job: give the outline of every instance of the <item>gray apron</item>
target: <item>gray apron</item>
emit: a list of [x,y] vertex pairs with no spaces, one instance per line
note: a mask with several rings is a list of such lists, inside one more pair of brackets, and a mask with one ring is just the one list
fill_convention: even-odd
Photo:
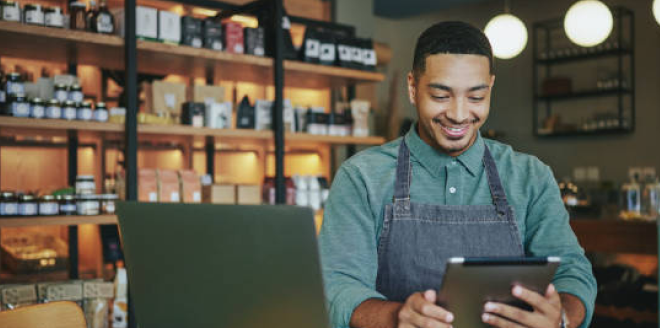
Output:
[[378,268],[376,290],[392,301],[404,302],[411,294],[429,289],[437,290],[441,284],[448,258],[453,257],[524,257],[524,252],[512,208],[508,204],[495,163],[487,146],[484,151],[483,160],[494,205],[436,205],[416,203],[410,201],[410,189],[412,173],[409,150],[404,139],[399,148],[393,204],[386,205],[383,226],[378,243]]

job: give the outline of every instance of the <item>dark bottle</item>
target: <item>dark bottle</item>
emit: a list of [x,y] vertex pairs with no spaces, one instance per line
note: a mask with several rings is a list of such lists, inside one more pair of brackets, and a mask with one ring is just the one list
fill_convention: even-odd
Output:
[[96,16],[98,12],[98,8],[95,1],[90,1],[90,7],[88,11],[87,9],[86,16],[86,26],[88,30],[93,31],[94,31],[93,26],[93,20],[95,16]]
[[106,0],[101,0],[97,11],[95,15],[92,19],[92,31],[97,33],[108,34],[113,34],[115,30],[114,23],[114,18],[108,9]]

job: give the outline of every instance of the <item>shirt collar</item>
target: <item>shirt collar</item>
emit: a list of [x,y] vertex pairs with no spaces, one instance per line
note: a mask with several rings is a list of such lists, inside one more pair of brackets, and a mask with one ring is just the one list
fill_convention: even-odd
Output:
[[471,175],[476,176],[483,164],[483,157],[485,149],[485,143],[479,131],[477,137],[473,145],[468,148],[464,153],[455,158],[436,150],[421,139],[417,131],[417,123],[412,125],[405,137],[406,143],[413,157],[419,161],[425,168],[435,176],[439,176],[447,165],[456,160],[462,164],[468,171]]

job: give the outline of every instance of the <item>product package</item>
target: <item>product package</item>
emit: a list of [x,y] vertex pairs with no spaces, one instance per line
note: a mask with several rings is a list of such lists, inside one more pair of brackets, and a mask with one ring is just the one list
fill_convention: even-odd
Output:
[[181,44],[186,45],[197,48],[202,48],[203,44],[202,21],[196,18],[188,16],[183,16],[181,19]]
[[158,202],[158,179],[156,170],[152,169],[138,169],[138,200],[141,202]]
[[369,120],[370,102],[363,100],[356,100],[351,101],[350,105],[353,121],[353,130],[352,132],[353,136],[362,137],[369,136]]
[[115,298],[113,302],[112,319],[112,328],[127,328],[128,324],[128,282],[126,270],[125,268],[118,268],[116,274],[114,283],[115,293]]
[[305,29],[303,45],[300,50],[301,52],[300,57],[302,61],[313,63],[319,63],[321,54],[321,42],[319,32],[313,28],[309,27]]
[[108,328],[110,300],[114,297],[114,284],[112,283],[99,281],[85,281],[83,284],[83,310],[88,328]]
[[158,201],[162,203],[171,202],[177,203],[181,201],[180,192],[179,182],[179,178],[177,172],[172,170],[157,170],[158,180]]
[[179,44],[181,40],[181,17],[177,14],[172,12],[160,10],[158,13],[158,39],[163,42],[168,43],[175,44]]
[[238,106],[237,113],[237,120],[236,127],[239,129],[255,129],[255,108],[251,105],[247,96],[245,96],[241,101]]
[[206,105],[203,103],[191,102],[187,102],[183,104],[183,107],[181,121],[182,124],[190,125],[194,127],[204,127],[206,109]]
[[216,22],[211,19],[207,19],[203,21],[202,26],[203,44],[204,48],[220,51],[224,50],[223,41],[223,28],[221,24]]
[[[158,9],[141,6],[136,6],[136,36],[140,39],[157,40],[158,36]],[[120,36],[125,37],[125,13],[123,8],[119,8],[112,10],[112,12],[116,20],[116,27],[118,28]]]
[[0,286],[1,306],[2,311],[10,310],[26,306],[37,304],[37,293],[35,285],[30,284],[26,285],[14,285]]
[[329,115],[326,113],[324,113],[324,108],[321,107],[317,108],[312,108],[307,111],[305,122],[306,120],[306,132],[310,134],[319,135],[327,135],[329,131]]
[[272,124],[272,120],[273,102],[266,100],[257,100],[255,103],[255,130],[266,130],[271,129]]
[[180,181],[181,190],[180,192],[182,196],[183,203],[201,203],[202,199],[202,191],[201,182],[199,177],[194,171],[186,170],[182,170],[178,172]]
[[190,89],[191,93],[188,98],[191,102],[203,103],[207,105],[211,103],[222,103],[224,100],[225,91],[224,87],[220,86],[210,85],[196,85]]
[[333,34],[327,32],[319,34],[320,43],[320,47],[319,64],[331,66],[335,64],[337,56],[337,48],[335,38]]
[[214,185],[206,185],[202,187],[203,201],[204,203],[219,204],[230,204],[228,205],[236,204],[236,186],[231,184],[223,185],[218,184]]
[[47,297],[45,302],[66,301],[70,301],[78,303],[78,305],[82,307],[83,295],[83,284],[79,281],[68,281],[70,282],[55,283],[48,285],[46,289],[46,293]]
[[261,56],[265,56],[265,33],[263,28],[259,27],[255,28],[244,28],[244,49],[246,54]]
[[181,106],[186,100],[186,84],[158,81],[154,81],[152,85],[145,88],[146,96],[146,106],[149,112],[159,114],[164,114],[166,113],[178,118],[181,113]]
[[232,128],[232,118],[233,120],[232,106],[231,102],[225,102],[221,103],[215,103],[206,106],[206,113],[205,118],[206,122],[205,126],[209,128],[228,129]]
[[353,46],[348,38],[340,38],[337,42],[337,66],[348,68],[354,68],[353,61]]
[[242,26],[238,23],[234,22],[227,22],[222,25],[222,31],[224,38],[224,44],[227,52],[231,53],[240,54],[244,54],[244,39],[243,30]]
[[262,197],[261,196],[261,185],[237,185],[236,195],[237,197],[237,205],[260,205]]
[[377,56],[374,47],[372,39],[361,39],[359,40],[361,47],[362,55],[362,59],[363,69],[371,71],[375,71],[377,63]]

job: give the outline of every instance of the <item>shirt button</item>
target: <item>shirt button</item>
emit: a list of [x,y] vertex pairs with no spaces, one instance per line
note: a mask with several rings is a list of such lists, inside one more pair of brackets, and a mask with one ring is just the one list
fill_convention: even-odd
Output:
[[456,161],[452,161],[451,164],[453,166],[457,164],[457,162]]
[[456,188],[454,187],[450,187],[449,190],[450,193],[453,194],[456,192]]

